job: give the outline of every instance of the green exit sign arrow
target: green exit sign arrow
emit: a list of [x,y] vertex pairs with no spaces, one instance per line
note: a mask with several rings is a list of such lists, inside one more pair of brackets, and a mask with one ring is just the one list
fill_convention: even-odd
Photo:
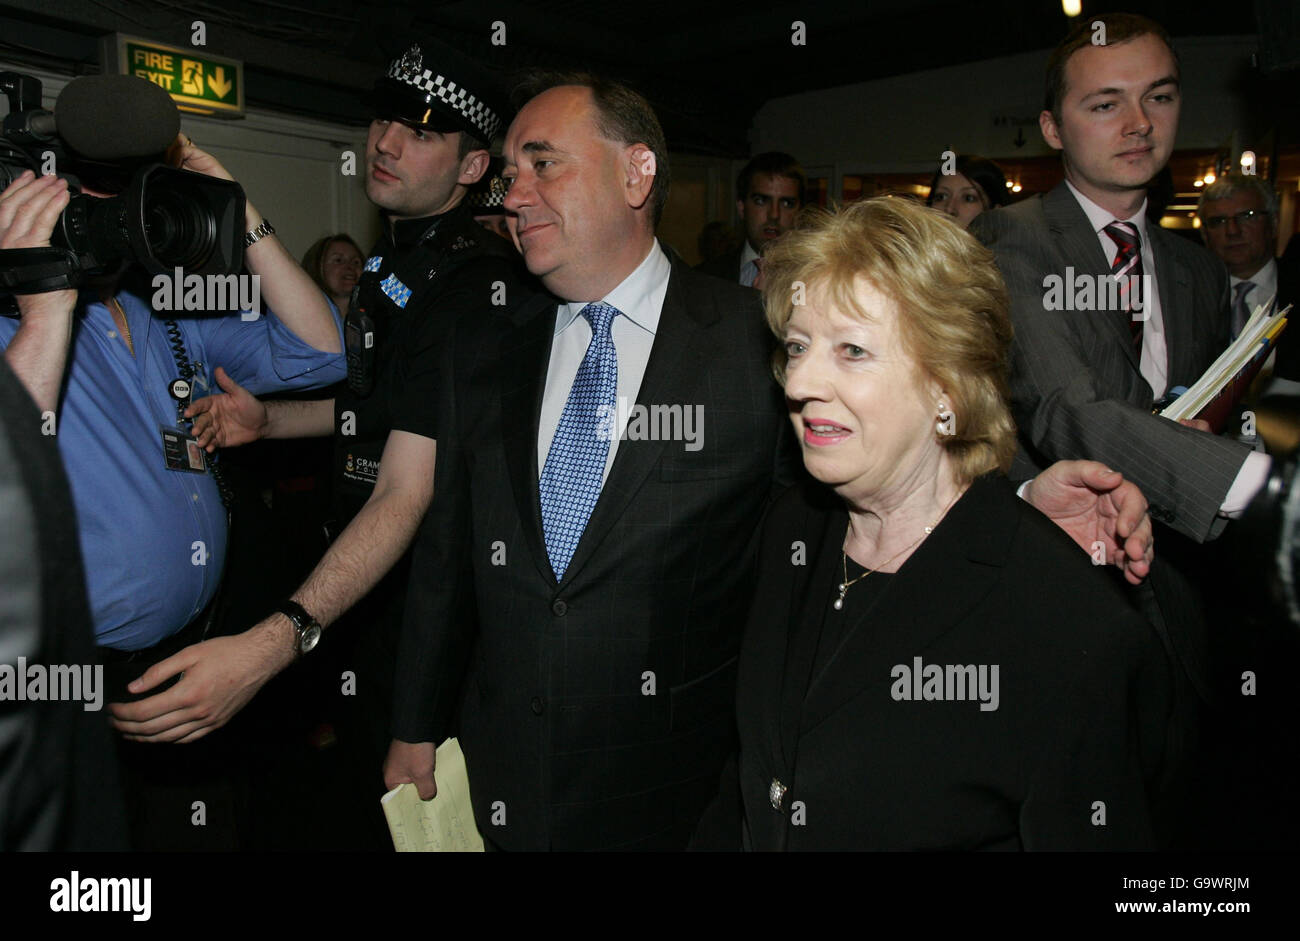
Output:
[[222,116],[241,116],[244,111],[244,79],[242,62],[191,49],[176,47],[144,39],[118,34],[117,49],[118,71],[145,79],[162,87],[183,110]]

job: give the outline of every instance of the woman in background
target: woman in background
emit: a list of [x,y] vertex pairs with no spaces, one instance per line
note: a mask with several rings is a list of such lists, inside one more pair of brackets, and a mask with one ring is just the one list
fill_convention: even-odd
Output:
[[949,215],[964,229],[969,227],[970,222],[981,213],[1009,202],[1005,175],[998,165],[983,157],[962,154],[955,157],[953,174],[944,174],[942,165],[935,171],[926,205]]
[[347,315],[353,288],[359,280],[365,256],[355,241],[344,232],[318,239],[308,250],[302,260],[303,267],[335,304],[343,318]]

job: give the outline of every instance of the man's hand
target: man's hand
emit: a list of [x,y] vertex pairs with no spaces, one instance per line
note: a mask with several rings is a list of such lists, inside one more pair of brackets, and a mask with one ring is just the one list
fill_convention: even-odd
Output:
[[[72,315],[78,298],[75,289],[16,296],[22,318],[19,327],[3,355],[41,410],[56,411],[72,330]],[[37,177],[32,171],[24,171],[0,195],[0,249],[23,249],[47,247],[59,216],[69,204],[70,196],[66,181],[53,175]]]
[[266,406],[226,374],[223,368],[218,367],[215,372],[216,381],[225,392],[198,399],[186,409],[185,416],[194,418],[192,429],[200,446],[212,453],[216,447],[231,447],[246,444],[258,440],[266,435],[269,419]]
[[1178,419],[1179,424],[1183,425],[1192,429],[1209,433],[1213,433],[1213,429],[1207,421],[1199,419]]
[[193,142],[187,135],[183,135],[183,143],[180,153],[180,169],[188,170],[205,174],[213,177],[230,181],[234,181],[233,177],[216,158],[195,146]]
[[391,790],[403,783],[409,782],[416,785],[419,796],[423,801],[431,799],[438,794],[434,776],[436,756],[436,747],[432,742],[408,743],[393,739],[383,769],[386,790]]
[[269,679],[294,660],[284,616],[276,614],[240,635],[216,638],[191,645],[153,666],[127,686],[132,694],[149,691],[178,673],[182,676],[175,685],[163,692],[135,702],[110,704],[113,726],[132,741],[185,743],[197,740],[227,723]]
[[1065,531],[1079,545],[1091,555],[1096,542],[1103,543],[1106,562],[1119,566],[1130,583],[1139,585],[1149,572],[1153,556],[1153,534],[1145,498],[1134,484],[1125,480],[1121,474],[1093,461],[1059,461],[1041,473],[1026,487],[1025,498]]

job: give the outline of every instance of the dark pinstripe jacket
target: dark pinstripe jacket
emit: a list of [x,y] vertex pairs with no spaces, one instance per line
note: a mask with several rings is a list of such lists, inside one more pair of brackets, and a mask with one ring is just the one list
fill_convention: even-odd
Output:
[[[993,251],[1008,288],[1015,334],[1012,350],[1012,404],[1022,447],[1012,479],[1022,478],[1056,460],[1085,458],[1104,462],[1135,482],[1147,497],[1153,519],[1165,525],[1158,531],[1151,583],[1166,623],[1166,640],[1201,694],[1205,696],[1205,628],[1197,592],[1186,575],[1192,544],[1217,535],[1216,514],[1250,449],[1236,442],[1190,429],[1151,414],[1152,390],[1141,374],[1125,312],[1045,310],[1044,277],[1074,268],[1076,274],[1107,275],[1111,267],[1082,208],[1064,182],[1045,195],[977,217],[970,230]],[[1147,229],[1155,262],[1168,354],[1168,386],[1191,385],[1226,346],[1229,338],[1228,283],[1225,271],[1208,251],[1152,225]]]
[[700,263],[694,270],[739,284],[740,272],[740,260],[742,255],[743,241],[741,246],[721,257]]
[[780,392],[768,369],[772,344],[755,292],[697,273],[675,261],[638,403],[703,405],[703,447],[689,452],[680,441],[624,440],[574,556],[558,585],[548,562],[541,525],[536,441],[555,318],[555,300],[542,297],[494,321],[458,325],[440,409],[435,497],[417,539],[398,667],[394,735],[404,741],[434,741],[451,729],[447,718],[459,704],[457,731],[466,756],[477,822],[485,837],[506,849],[681,849],[716,788],[719,770],[734,744],[735,663],[753,581],[752,539],[776,480],[788,482],[793,454]]

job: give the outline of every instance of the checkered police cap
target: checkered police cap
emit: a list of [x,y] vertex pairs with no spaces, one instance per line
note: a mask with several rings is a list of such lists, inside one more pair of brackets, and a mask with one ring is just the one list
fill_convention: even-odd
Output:
[[418,43],[412,43],[400,56],[392,61],[385,76],[377,82],[370,100],[376,111],[389,114],[409,123],[442,131],[463,130],[489,142],[499,133],[504,125],[502,110],[490,103],[494,96],[493,80],[469,61],[454,60],[449,54],[436,53],[438,68],[426,68],[425,53]]
[[488,170],[481,179],[470,188],[466,200],[473,209],[475,215],[503,214],[507,186],[500,174],[503,163],[501,157],[492,157]]

